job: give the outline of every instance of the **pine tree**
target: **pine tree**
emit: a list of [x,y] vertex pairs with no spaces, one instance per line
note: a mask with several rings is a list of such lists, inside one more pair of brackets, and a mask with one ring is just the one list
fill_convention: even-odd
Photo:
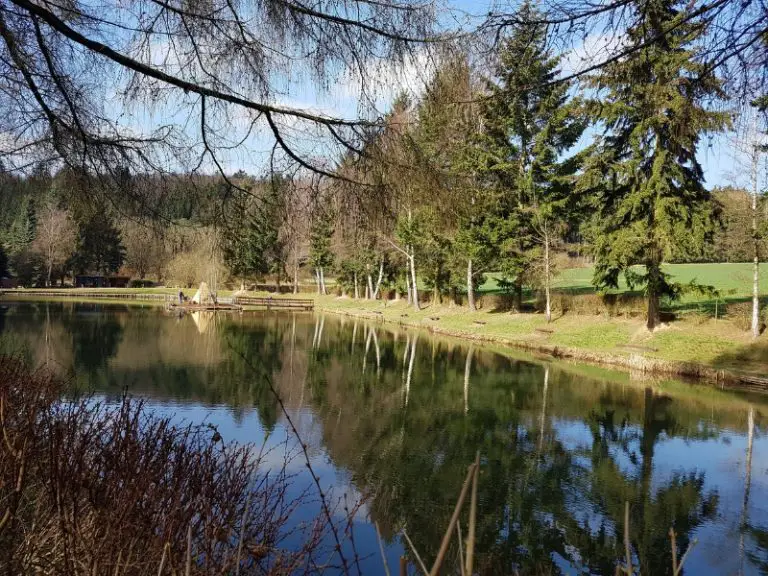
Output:
[[573,177],[580,165],[581,155],[567,157],[565,153],[576,144],[586,127],[579,100],[570,97],[571,83],[558,81],[560,58],[551,54],[546,45],[546,30],[536,22],[541,19],[536,9],[526,2],[518,13],[510,36],[501,46],[494,81],[489,82],[490,97],[484,111],[485,171],[495,176],[500,188],[496,221],[491,227],[495,234],[494,244],[500,249],[500,268],[506,277],[513,279],[519,295],[523,282],[534,276],[533,266],[538,260],[547,298],[547,318],[550,319],[549,289],[552,276],[551,253],[553,245],[574,206]]
[[111,218],[102,212],[96,212],[87,220],[80,223],[78,233],[77,246],[71,264],[79,273],[93,272],[106,275],[117,272],[123,264],[125,253],[120,232],[115,226]]
[[314,212],[310,228],[310,252],[309,256],[310,262],[315,270],[318,292],[325,295],[327,292],[325,281],[325,271],[333,265],[334,259],[331,247],[331,241],[334,231],[334,216],[331,208],[319,203]]
[[692,254],[701,250],[713,229],[713,206],[696,153],[700,137],[704,133],[723,130],[729,124],[729,114],[708,109],[707,101],[724,97],[720,81],[705,65],[698,62],[694,45],[706,30],[702,23],[687,20],[686,3],[673,0],[647,0],[634,3],[635,24],[627,30],[628,41],[640,49],[606,66],[589,82],[599,95],[593,108],[606,129],[586,165],[582,186],[593,194],[596,233],[594,282],[597,287],[617,288],[622,272],[631,287],[644,287],[648,302],[647,327],[652,330],[660,321],[660,297],[677,298],[682,290],[662,269],[662,265],[677,246]]
[[254,187],[245,182],[248,190],[235,210],[238,215],[236,226],[226,232],[224,246],[224,257],[232,273],[242,279],[274,273],[279,278],[283,274],[285,257],[285,244],[280,237],[280,226],[283,220],[284,206],[284,190],[285,182],[275,175],[271,181],[260,185],[258,198],[254,198]]

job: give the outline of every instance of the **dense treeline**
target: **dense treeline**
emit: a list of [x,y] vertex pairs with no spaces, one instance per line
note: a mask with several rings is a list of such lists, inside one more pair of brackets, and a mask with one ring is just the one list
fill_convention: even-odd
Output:
[[[386,288],[418,307],[425,287],[436,301],[465,294],[469,308],[475,309],[474,292],[487,273],[496,272],[520,309],[525,289],[541,292],[547,318],[551,316],[551,288],[559,266],[593,263],[595,288],[618,288],[621,279],[647,296],[649,329],[658,323],[662,299],[677,299],[684,291],[705,288],[679,285],[663,270],[666,262],[757,261],[764,246],[766,204],[754,174],[754,190],[708,188],[697,156],[701,138],[732,129],[736,118],[720,77],[696,58],[707,26],[678,1],[654,0],[628,6],[637,13],[625,35],[641,48],[597,69],[578,85],[562,76],[563,58],[550,48],[536,8],[526,2],[498,44],[491,66],[456,52],[442,59],[424,93],[417,98],[403,93],[394,101],[384,122],[362,135],[359,152],[337,159],[338,179],[320,180],[298,173],[253,177],[239,172],[231,177],[123,177],[124,196],[151,204],[151,220],[138,219],[112,195],[100,200],[97,181],[64,173],[17,179],[4,177],[2,244],[8,269],[23,284],[48,284],[74,273],[127,273],[133,277],[189,286],[204,279],[239,284],[266,277],[298,287],[300,272],[313,278],[319,292],[326,293],[329,274],[353,297],[378,298]],[[74,185],[93,187],[95,202],[84,207],[70,191]],[[752,144],[756,172],[761,148]],[[764,97],[751,105],[765,112]]]

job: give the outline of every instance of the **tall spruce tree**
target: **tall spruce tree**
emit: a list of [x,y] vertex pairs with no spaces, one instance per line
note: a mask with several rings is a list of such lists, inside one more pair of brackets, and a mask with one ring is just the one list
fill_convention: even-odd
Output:
[[282,176],[276,174],[270,179],[259,182],[255,182],[242,174],[235,175],[245,188],[246,192],[241,194],[234,207],[236,225],[227,230],[224,241],[224,258],[233,274],[243,281],[248,278],[266,275],[270,273],[275,274],[279,285],[280,279],[284,272],[285,256],[285,242],[280,236],[280,228],[284,220],[286,182]]
[[593,282],[598,287],[617,288],[622,272],[631,287],[643,287],[647,296],[647,326],[651,331],[659,323],[661,297],[678,298],[681,289],[662,269],[663,263],[678,247],[691,254],[701,250],[713,229],[714,210],[709,191],[705,188],[703,171],[696,157],[698,143],[702,134],[723,130],[730,123],[729,113],[710,110],[708,102],[725,97],[720,81],[707,66],[697,61],[695,45],[705,32],[705,24],[690,19],[685,2],[670,0],[639,0],[633,6],[636,23],[627,30],[629,42],[642,48],[606,66],[589,82],[598,95],[593,110],[606,129],[585,166],[582,187],[591,192],[594,204],[595,272]]
[[501,46],[494,80],[489,83],[490,96],[484,111],[483,145],[485,149],[485,171],[495,175],[499,185],[498,208],[495,225],[490,226],[496,233],[495,244],[500,250],[499,258],[501,271],[512,280],[519,297],[523,282],[540,278],[547,296],[547,318],[550,319],[549,288],[552,276],[551,249],[573,206],[573,177],[580,165],[581,155],[568,157],[567,153],[577,142],[586,127],[579,100],[570,96],[570,82],[558,82],[560,58],[547,49],[545,28],[536,22],[542,19],[533,6],[527,2],[519,10],[510,36]]

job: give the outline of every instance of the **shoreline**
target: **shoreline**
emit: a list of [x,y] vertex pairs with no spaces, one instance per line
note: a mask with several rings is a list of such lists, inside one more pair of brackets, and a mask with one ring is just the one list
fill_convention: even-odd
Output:
[[[405,301],[355,300],[347,297],[321,296],[314,294],[302,294],[298,296],[315,301],[315,311],[392,324],[469,341],[492,343],[526,352],[598,366],[609,367],[646,375],[669,376],[705,382],[720,388],[734,387],[764,392],[768,391],[768,372],[762,374],[736,370],[704,362],[660,357],[648,354],[639,345],[630,343],[636,338],[633,333],[629,343],[617,345],[626,349],[639,349],[620,353],[600,346],[590,347],[587,340],[578,340],[578,329],[583,325],[605,332],[618,329],[636,328],[638,323],[622,319],[571,315],[558,318],[554,323],[546,324],[538,314],[520,314],[514,315],[483,310],[473,313],[461,308],[427,305],[419,312],[405,306]],[[156,290],[150,291],[113,289],[108,292],[92,290],[75,293],[65,290],[56,295],[30,289],[22,291],[12,290],[0,291],[0,302],[6,297],[20,301],[48,301],[163,306],[167,294],[173,294],[176,290]],[[556,333],[555,328],[562,328],[562,319],[567,319],[572,326],[565,326],[562,334],[578,341],[583,347],[570,346],[566,343],[542,341]],[[691,332],[681,332],[683,341],[693,336]],[[441,325],[442,321],[451,322],[454,326]],[[273,295],[275,299],[294,295]],[[246,311],[262,309],[245,307]],[[659,349],[646,348],[655,352]]]
[[434,325],[425,325],[422,320],[415,322],[387,317],[382,312],[368,309],[352,310],[319,302],[315,311],[334,314],[397,325],[408,329],[425,330],[431,333],[452,337],[464,340],[495,344],[529,353],[541,354],[553,359],[566,360],[602,367],[615,368],[632,373],[639,373],[650,376],[666,376],[677,377],[709,384],[721,389],[734,388],[768,393],[768,374],[764,377],[698,362],[671,360],[646,356],[639,353],[631,353],[624,355],[597,350],[590,350],[566,346],[471,332]]

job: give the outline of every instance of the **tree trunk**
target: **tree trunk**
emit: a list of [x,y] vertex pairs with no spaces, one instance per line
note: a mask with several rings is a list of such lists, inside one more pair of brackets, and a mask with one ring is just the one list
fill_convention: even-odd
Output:
[[419,298],[418,293],[417,280],[415,266],[415,258],[413,248],[411,247],[409,256],[411,273],[411,286],[413,294],[413,299],[412,303],[415,310],[420,310]]
[[384,267],[384,263],[383,258],[380,262],[379,272],[377,280],[373,294],[373,299],[377,299],[380,289],[383,278]]
[[515,296],[515,308],[517,312],[522,312],[522,283],[516,279],[514,284]]
[[468,306],[471,311],[476,311],[476,307],[474,291],[473,280],[473,264],[472,259],[469,258],[467,268],[467,294]]
[[357,272],[354,272],[354,297],[355,299],[359,299],[359,288],[358,277]]
[[410,307],[412,303],[412,294],[410,282],[410,260],[409,260],[406,272],[405,278],[406,282],[407,298],[407,303]]
[[759,255],[758,216],[758,183],[757,172],[758,154],[757,147],[753,153],[753,176],[752,209],[752,227],[754,256],[753,267],[753,293],[751,330],[753,338],[758,338],[760,334],[760,321],[759,282]]
[[47,272],[47,281],[46,285],[47,287],[51,287],[52,279],[52,268],[53,268],[51,259],[49,260]]
[[320,272],[321,290],[323,295],[327,295],[327,290],[325,282],[324,273],[324,268],[320,266]]
[[545,296],[546,303],[545,306],[545,312],[547,323],[551,322],[551,278],[549,237],[545,227],[544,240],[544,252]]
[[366,294],[367,299],[375,299],[374,295],[373,284],[372,278],[370,274],[367,274],[367,296]]
[[648,274],[648,278],[647,291],[648,295],[647,318],[647,329],[652,332],[660,321],[660,303],[659,286],[661,279],[661,273],[660,264],[655,261],[647,264]]
[[298,251],[294,249],[294,263],[293,286],[293,294],[298,294],[298,286],[299,266]]
[[321,284],[320,277],[320,269],[319,267],[315,269],[316,282],[317,286],[317,292],[318,294],[322,294]]

